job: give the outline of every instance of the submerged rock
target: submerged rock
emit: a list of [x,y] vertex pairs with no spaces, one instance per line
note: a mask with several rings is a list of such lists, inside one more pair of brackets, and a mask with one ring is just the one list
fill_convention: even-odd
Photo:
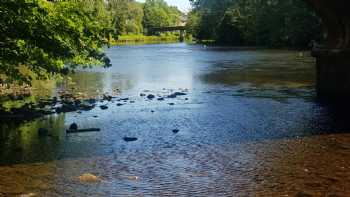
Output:
[[38,130],[38,134],[41,138],[42,137],[48,136],[49,132],[48,129],[43,128],[39,128]]
[[123,140],[127,142],[137,141],[139,139],[135,137],[124,137]]
[[177,133],[181,130],[177,129],[173,129],[172,132],[176,134]]
[[58,113],[62,113],[63,111],[63,113],[76,111],[78,110],[77,106],[72,103],[63,103],[61,107],[60,108],[56,108],[56,112]]
[[34,197],[39,196],[37,194],[33,193],[30,193],[26,194],[22,194],[18,196],[20,197]]
[[139,179],[139,177],[137,176],[129,176],[127,177],[129,181],[130,180],[135,181]]
[[125,104],[119,103],[118,102],[117,106],[121,106]]
[[305,192],[299,192],[294,196],[299,197],[311,197],[314,196],[310,194]]
[[96,99],[89,99],[84,101],[88,102],[87,103],[91,104],[95,104],[96,103]]
[[106,105],[102,105],[99,107],[103,110],[109,109],[108,108],[108,106]]
[[92,110],[95,106],[96,105],[89,103],[91,102],[85,101],[83,102],[79,105],[79,107],[80,109],[86,111]]
[[101,182],[102,180],[98,177],[94,175],[89,173],[86,173],[80,176],[79,177],[79,181],[81,182],[88,183],[92,183]]

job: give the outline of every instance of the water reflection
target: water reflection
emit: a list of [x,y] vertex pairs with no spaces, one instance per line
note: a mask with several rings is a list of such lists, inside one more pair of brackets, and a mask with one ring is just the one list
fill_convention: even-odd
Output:
[[[272,98],[278,100],[292,98],[311,98],[315,97],[314,85],[315,83],[315,60],[308,54],[310,53],[302,52],[298,53],[290,51],[262,51],[256,52],[252,51],[247,55],[243,53],[243,62],[240,55],[236,59],[230,60],[209,62],[213,64],[213,69],[211,72],[203,74],[201,78],[205,83],[214,84],[222,84],[230,86],[236,86],[237,90],[234,94],[236,96],[251,97],[255,98],[259,97],[264,98]],[[254,57],[248,57],[252,55]]]
[[[48,116],[48,117],[41,119],[34,120],[27,123],[23,123],[18,126],[18,123],[7,124],[1,123],[1,139],[2,143],[0,143],[1,150],[0,155],[0,164],[5,164],[14,163],[46,161],[49,160],[56,159],[59,154],[60,150],[60,141],[64,138],[65,132],[64,128],[65,114],[60,114],[58,115]],[[37,132],[39,128],[47,128],[50,132],[50,138],[40,138]]]

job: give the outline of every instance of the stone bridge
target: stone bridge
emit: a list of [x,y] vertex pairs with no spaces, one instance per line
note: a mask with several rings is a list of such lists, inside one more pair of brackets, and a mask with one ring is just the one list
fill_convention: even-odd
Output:
[[320,97],[332,99],[346,99],[350,98],[350,0],[305,0],[313,7],[322,20],[326,36],[326,42],[321,45],[315,45],[312,51],[313,56],[317,58],[317,92]]

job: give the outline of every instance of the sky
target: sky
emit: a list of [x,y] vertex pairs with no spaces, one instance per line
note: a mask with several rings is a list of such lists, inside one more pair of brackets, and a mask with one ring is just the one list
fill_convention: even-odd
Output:
[[[177,6],[180,10],[186,12],[190,10],[191,6],[189,0],[164,0],[170,5]],[[138,0],[136,1],[142,2],[146,1],[144,0]]]

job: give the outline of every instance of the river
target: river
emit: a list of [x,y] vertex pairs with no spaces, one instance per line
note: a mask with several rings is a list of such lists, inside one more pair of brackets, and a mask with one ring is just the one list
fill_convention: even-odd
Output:
[[[0,196],[213,196],[350,196],[350,138],[346,115],[339,110],[317,101],[315,90],[315,60],[306,52],[279,50],[267,50],[239,49],[224,47],[211,47],[178,43],[111,47],[107,52],[112,61],[113,67],[105,69],[101,68],[80,71],[71,76],[72,81],[67,85],[57,85],[52,94],[59,89],[75,87],[74,92],[91,95],[118,90],[117,97],[110,102],[104,101],[98,104],[108,106],[107,110],[96,108],[90,111],[56,114],[21,123],[15,122],[2,123],[0,137]],[[100,128],[101,132],[66,134],[65,130],[74,122],[81,128]],[[100,181],[91,183],[82,182],[78,177],[87,172],[99,177]],[[52,137],[42,138],[37,135],[38,128],[49,128]],[[186,94],[173,98],[166,97],[176,91]],[[123,137],[136,137],[137,141],[125,141]],[[155,99],[149,99],[142,95],[156,95]]]

